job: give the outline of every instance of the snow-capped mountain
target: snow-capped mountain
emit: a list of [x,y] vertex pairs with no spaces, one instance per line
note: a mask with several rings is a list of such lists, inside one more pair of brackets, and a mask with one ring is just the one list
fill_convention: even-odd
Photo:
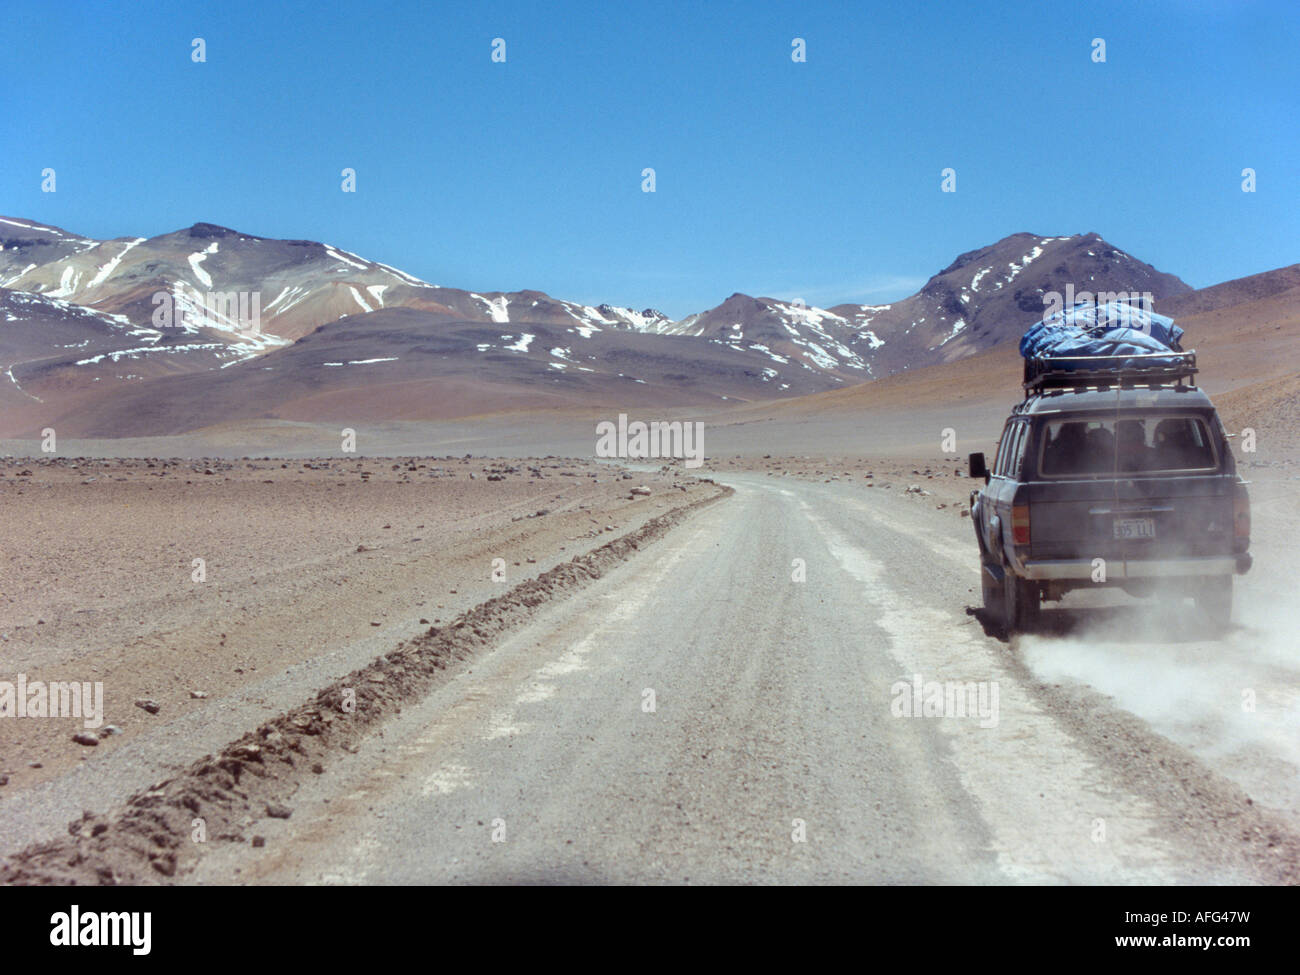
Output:
[[1030,324],[1044,316],[1051,293],[1064,296],[1070,287],[1075,292],[1149,292],[1156,302],[1191,290],[1187,284],[1118,249],[1094,233],[1064,237],[1049,237],[1020,233],[962,255],[928,281],[916,295],[885,306],[838,306],[832,310],[851,320],[862,336],[850,344],[857,349],[865,343],[875,350],[874,360],[881,375],[932,363],[963,358],[1002,342],[1018,341]]
[[771,299],[735,294],[717,307],[663,326],[666,334],[705,336],[733,347],[764,350],[839,377],[865,380],[928,364],[962,358],[1004,341],[1018,341],[1028,326],[1044,314],[1049,293],[1115,291],[1149,292],[1157,302],[1191,290],[1189,286],[1112,246],[1095,233],[1053,238],[1021,233],[964,254],[928,281],[917,294],[887,305],[843,304],[824,309]]
[[850,344],[861,337],[860,332],[849,319],[832,311],[766,297],[756,298],[736,292],[715,308],[688,316],[680,321],[663,323],[654,330],[661,334],[704,337],[711,342],[733,349],[755,353],[769,359],[769,365],[798,368],[827,375],[843,383],[861,382],[873,377],[869,343],[859,351]]
[[[99,241],[29,220],[0,216],[0,380],[5,402],[20,405],[25,416],[49,398],[100,399],[130,383],[133,415],[168,416],[169,429],[191,410],[179,401],[207,390],[217,407],[192,416],[214,422],[226,413],[261,415],[289,397],[403,382],[401,397],[426,380],[467,391],[444,408],[468,409],[471,402],[548,405],[637,402],[676,404],[786,397],[840,387],[976,353],[999,342],[1016,340],[1043,311],[1051,291],[1150,291],[1158,301],[1188,291],[1188,286],[1090,234],[1063,238],[1018,234],[962,255],[909,298],[886,305],[845,304],[825,309],[773,298],[734,294],[714,308],[675,320],[652,308],[572,302],[536,290],[479,292],[441,286],[327,243],[263,238],[207,223],[150,238],[128,237]],[[123,424],[123,412],[105,411],[93,425]]]

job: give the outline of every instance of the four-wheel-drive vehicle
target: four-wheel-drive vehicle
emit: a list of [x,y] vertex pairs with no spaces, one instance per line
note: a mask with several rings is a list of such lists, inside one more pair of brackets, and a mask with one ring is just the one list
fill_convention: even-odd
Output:
[[1231,615],[1234,576],[1249,570],[1250,513],[1246,484],[1237,474],[1227,434],[1209,397],[1194,385],[1195,352],[1159,354],[1026,359],[1024,397],[1007,419],[991,469],[982,453],[970,454],[970,476],[984,478],[985,486],[971,494],[971,514],[980,552],[983,600],[986,612],[1007,634],[1034,629],[1042,600],[1058,600],[1070,589],[1119,586],[1132,595],[1170,594],[1177,598],[1190,596],[1214,628],[1226,627]]

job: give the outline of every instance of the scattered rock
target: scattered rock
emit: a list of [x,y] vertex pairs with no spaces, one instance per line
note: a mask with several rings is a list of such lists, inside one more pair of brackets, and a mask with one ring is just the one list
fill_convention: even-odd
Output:
[[280,803],[268,802],[266,806],[267,815],[272,818],[283,819],[288,819],[292,814],[292,809],[288,806]]
[[252,846],[255,848],[261,848],[265,846],[265,837],[261,835],[254,835],[252,838]]
[[154,869],[165,876],[171,877],[175,874],[176,866],[176,857],[174,853],[170,852],[151,854],[150,861]]
[[135,706],[144,710],[150,714],[158,714],[160,710],[160,704],[154,700],[148,699],[141,699],[134,702]]
[[72,736],[72,740],[76,743],[86,746],[91,747],[97,746],[100,739],[96,736],[87,732],[80,732]]
[[652,492],[647,486],[638,486],[632,488],[630,493],[634,496],[649,496]]
[[201,691],[190,690],[190,697],[193,699],[204,699],[208,697],[208,693]]

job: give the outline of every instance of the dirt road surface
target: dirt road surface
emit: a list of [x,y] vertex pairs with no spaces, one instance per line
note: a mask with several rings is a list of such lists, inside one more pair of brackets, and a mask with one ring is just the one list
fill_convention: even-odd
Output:
[[[189,883],[761,882],[1278,883],[1298,880],[1294,662],[1276,604],[1277,555],[1264,543],[1257,547],[1257,571],[1240,586],[1239,625],[1221,641],[1207,642],[1185,607],[1170,607],[1154,631],[1150,606],[1090,592],[1045,613],[1047,632],[1007,643],[988,633],[977,614],[978,584],[969,520],[936,509],[935,497],[737,471],[720,478],[737,493],[714,504],[573,598],[552,604],[298,790],[291,818],[248,823],[263,844],[210,844]],[[914,682],[973,686],[972,714],[904,717]],[[1243,687],[1255,690],[1254,710],[1242,710]]]

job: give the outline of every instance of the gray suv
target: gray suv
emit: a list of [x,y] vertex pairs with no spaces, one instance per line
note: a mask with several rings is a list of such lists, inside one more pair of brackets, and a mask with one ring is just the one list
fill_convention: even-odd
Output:
[[1110,586],[1141,597],[1158,592],[1191,598],[1213,628],[1222,629],[1230,622],[1234,576],[1249,571],[1250,511],[1245,483],[1238,475],[1225,430],[1209,397],[1194,385],[1195,352],[1164,355],[1097,356],[1025,361],[1025,397],[1008,418],[991,469],[982,452],[970,455],[970,476],[984,478],[985,486],[971,494],[971,516],[979,547],[984,609],[1005,634],[1034,630],[1043,600],[1058,600],[1071,589]]

